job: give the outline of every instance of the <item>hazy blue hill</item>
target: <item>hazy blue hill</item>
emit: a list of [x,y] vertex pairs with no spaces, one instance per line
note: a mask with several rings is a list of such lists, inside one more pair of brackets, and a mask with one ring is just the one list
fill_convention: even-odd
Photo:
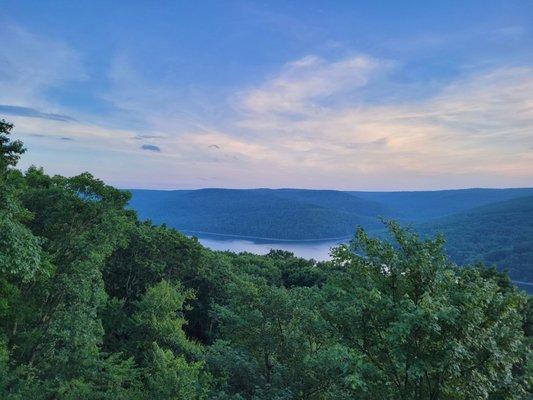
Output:
[[453,215],[414,226],[421,234],[432,235],[440,232],[446,237],[446,248],[452,259],[458,263],[463,264],[481,261],[489,265],[494,264],[501,268],[508,269],[512,278],[521,281],[533,282],[533,196],[528,196],[482,206]]
[[277,196],[297,200],[327,208],[372,217],[379,215],[385,215],[390,214],[390,210],[381,204],[377,202],[361,198],[355,195],[341,191],[331,190],[286,189],[280,189],[278,190],[272,190]]
[[488,204],[525,196],[533,195],[533,188],[514,188],[510,189],[472,189],[429,191],[377,192],[363,192],[357,191],[348,192],[360,198],[379,203],[384,207],[389,210],[390,216],[405,221],[423,221],[432,218],[436,218],[464,211],[476,207]]
[[181,230],[235,235],[294,240],[331,238],[351,235],[357,225],[372,227],[377,225],[377,212],[383,211],[382,207],[374,202],[363,200],[342,192],[328,191],[282,190],[259,189],[247,190],[221,189],[202,189],[190,191],[156,191],[132,190],[133,198],[129,205],[137,210],[141,218],[148,218],[157,223],[163,223]]

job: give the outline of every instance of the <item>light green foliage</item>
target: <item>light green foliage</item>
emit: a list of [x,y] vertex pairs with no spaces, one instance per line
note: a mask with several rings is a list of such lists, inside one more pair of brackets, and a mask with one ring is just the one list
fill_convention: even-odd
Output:
[[524,305],[524,297],[514,291],[502,292],[495,281],[484,278],[478,269],[469,267],[460,269],[448,263],[442,250],[443,240],[421,241],[415,236],[391,223],[390,228],[397,246],[368,238],[361,230],[351,247],[344,246],[337,249],[334,263],[344,268],[329,282],[328,320],[337,327],[344,343],[363,355],[365,362],[363,373],[368,399],[379,392],[382,398],[398,399],[460,399],[487,398],[488,394],[512,380],[512,368],[524,352],[520,313]]
[[5,211],[0,211],[0,273],[13,276],[17,276],[25,280],[31,279],[41,263],[41,241],[31,233],[31,231]]
[[175,356],[171,351],[161,349],[156,342],[152,348],[148,370],[147,390],[149,394],[149,399],[156,400],[180,400],[184,399],[199,400],[208,398],[208,375],[204,372],[202,363],[198,362],[188,363],[183,356]]
[[[137,335],[139,335],[139,343],[150,343],[154,342],[165,348],[171,349],[173,353],[180,354],[192,354],[197,353],[199,349],[186,337],[183,327],[186,323],[183,315],[184,303],[193,298],[193,293],[189,290],[182,290],[178,284],[174,286],[165,281],[163,281],[149,288],[141,300],[136,303],[136,311],[133,316],[133,322],[135,326]],[[144,354],[145,349],[142,349]]]
[[[39,235],[45,237],[44,249],[49,253],[55,270],[52,278],[35,286],[31,295],[41,297],[44,305],[35,316],[39,325],[38,331],[42,333],[28,351],[31,355],[28,360],[39,367],[39,372],[49,378],[69,381],[90,375],[100,359],[99,349],[104,331],[97,314],[106,301],[101,269],[106,259],[121,242],[121,229],[128,221],[128,214],[122,209],[127,198],[123,199],[122,204],[116,202],[116,198],[122,196],[118,191],[104,185],[87,174],[68,179],[60,177],[48,178],[40,170],[31,169],[27,175],[29,187],[23,197],[23,204],[35,215],[30,225]],[[73,390],[79,390],[80,385],[76,383]]]

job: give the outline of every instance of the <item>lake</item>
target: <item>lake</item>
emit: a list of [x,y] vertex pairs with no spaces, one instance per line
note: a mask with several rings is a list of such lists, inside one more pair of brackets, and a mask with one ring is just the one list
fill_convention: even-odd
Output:
[[293,252],[296,256],[319,261],[330,260],[330,248],[343,242],[339,240],[333,241],[329,240],[315,241],[272,241],[241,238],[233,238],[199,235],[198,238],[201,244],[213,250],[225,251],[226,250],[232,251],[237,253],[242,252],[248,252],[261,255],[267,254],[272,249],[278,249]]

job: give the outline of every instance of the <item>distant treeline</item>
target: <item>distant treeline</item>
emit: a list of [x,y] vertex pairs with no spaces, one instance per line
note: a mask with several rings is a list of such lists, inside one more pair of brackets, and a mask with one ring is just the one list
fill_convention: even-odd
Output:
[[127,205],[131,194],[108,186],[86,173],[70,178],[46,175],[42,169],[33,167],[23,173],[15,168],[23,149],[22,143],[10,140],[12,125],[0,120],[0,399],[11,400],[235,400],[462,399],[527,399],[531,392],[533,301],[513,286],[506,274],[479,265],[458,267],[448,262],[441,239],[422,240],[394,223],[387,225],[394,244],[372,239],[361,229],[350,244],[337,247],[332,261],[319,263],[298,258],[284,251],[273,251],[265,256],[211,251],[173,229],[141,221]]

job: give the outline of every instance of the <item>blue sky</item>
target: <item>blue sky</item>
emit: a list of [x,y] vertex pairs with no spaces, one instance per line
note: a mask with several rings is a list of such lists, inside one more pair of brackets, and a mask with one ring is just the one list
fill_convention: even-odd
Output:
[[294,1],[274,2],[230,1],[112,1],[0,1],[0,116],[16,123],[16,131],[29,148],[21,166],[42,165],[48,172],[72,175],[87,170],[110,183],[125,188],[295,187],[382,190],[533,186],[533,1]]

